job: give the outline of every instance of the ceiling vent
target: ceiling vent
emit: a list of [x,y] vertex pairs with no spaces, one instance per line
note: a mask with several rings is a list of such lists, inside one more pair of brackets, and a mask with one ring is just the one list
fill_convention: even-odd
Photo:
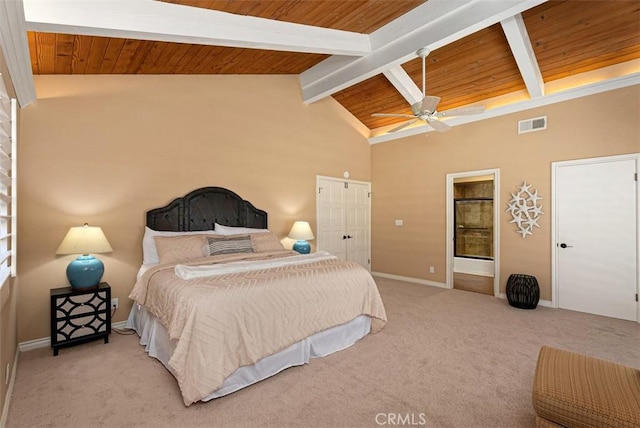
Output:
[[530,119],[522,120],[518,122],[518,133],[520,134],[537,131],[543,130],[547,128],[547,117],[545,116]]

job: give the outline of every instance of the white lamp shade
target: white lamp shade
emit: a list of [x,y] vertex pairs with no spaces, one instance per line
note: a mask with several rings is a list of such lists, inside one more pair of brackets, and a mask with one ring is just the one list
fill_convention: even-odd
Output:
[[86,224],[83,226],[71,227],[58,248],[55,254],[78,254],[105,253],[113,251],[108,241],[101,228]]
[[296,221],[293,226],[288,236],[290,239],[301,240],[313,240],[314,236],[310,226],[308,222],[302,221]]

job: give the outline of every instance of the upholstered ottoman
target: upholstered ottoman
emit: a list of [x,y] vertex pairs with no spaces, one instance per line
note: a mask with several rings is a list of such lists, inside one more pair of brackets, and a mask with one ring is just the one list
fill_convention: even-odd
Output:
[[554,426],[579,427],[640,427],[640,370],[570,352],[542,346],[538,358],[532,394],[534,408],[537,414],[537,425],[541,427]]

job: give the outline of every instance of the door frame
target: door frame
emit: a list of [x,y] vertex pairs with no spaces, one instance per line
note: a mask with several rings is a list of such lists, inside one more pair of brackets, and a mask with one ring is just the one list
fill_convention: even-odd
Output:
[[458,178],[470,178],[480,176],[493,175],[494,179],[494,191],[493,206],[494,210],[493,227],[494,265],[494,296],[499,298],[500,294],[500,211],[500,171],[498,167],[493,169],[487,169],[447,174],[446,179],[446,288],[453,289],[454,249],[454,180]]
[[[559,241],[557,224],[558,218],[558,213],[556,209],[558,205],[557,177],[556,176],[558,168],[564,166],[571,166],[627,160],[635,160],[636,164],[636,171],[638,171],[640,164],[640,153],[633,153],[631,154],[617,155],[562,161],[552,162],[551,191],[552,192],[551,201],[552,218],[551,225],[551,270],[552,299],[551,306],[554,308],[559,308],[558,261],[559,253],[557,247]],[[640,293],[640,236],[636,236],[636,293]],[[640,234],[640,189],[636,178],[636,228],[638,234]],[[640,302],[636,301],[636,321],[640,324]]]

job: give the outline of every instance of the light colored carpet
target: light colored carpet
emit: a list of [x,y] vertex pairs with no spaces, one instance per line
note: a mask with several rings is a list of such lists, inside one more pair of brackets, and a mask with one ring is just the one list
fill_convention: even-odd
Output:
[[640,326],[632,322],[542,307],[532,310],[513,309],[505,301],[481,294],[456,290],[445,290],[376,277],[390,320],[380,333],[368,336],[351,348],[303,366],[288,369],[276,376],[220,399],[184,407],[175,380],[159,362],[147,357],[136,336],[111,335],[111,343],[105,345],[100,341],[61,350],[59,357],[53,357],[49,349],[40,349],[21,354],[7,423],[7,427],[199,427],[365,427],[390,426],[467,427],[531,427],[536,424],[530,396],[539,346],[548,345],[615,361],[629,366],[640,367]]

